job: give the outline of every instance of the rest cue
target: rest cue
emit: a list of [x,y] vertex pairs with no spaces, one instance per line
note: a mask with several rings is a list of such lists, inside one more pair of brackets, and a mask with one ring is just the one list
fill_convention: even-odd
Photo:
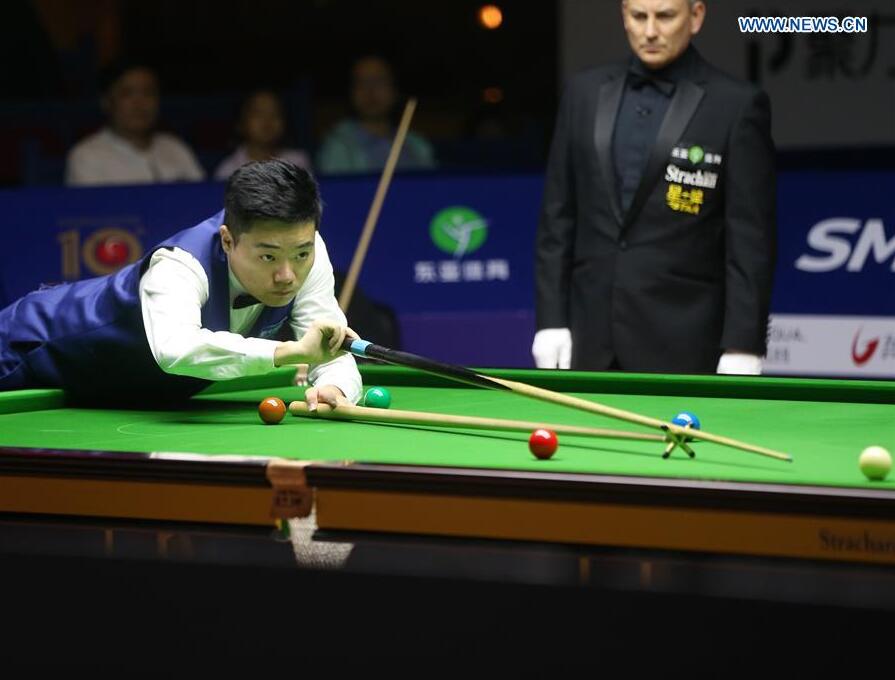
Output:
[[406,352],[390,349],[367,341],[345,338],[342,344],[343,350],[361,358],[375,359],[391,364],[412,368],[467,384],[495,390],[512,392],[537,399],[656,429],[661,429],[672,443],[686,449],[685,440],[690,439],[707,441],[788,462],[793,460],[788,454],[699,430],[687,428],[629,411],[623,410],[519,382],[486,376],[459,366],[443,363]]
[[558,434],[616,439],[663,442],[665,438],[660,435],[578,426],[526,421],[455,415],[391,409],[380,409],[349,405],[339,405],[336,409],[326,404],[319,404],[316,411],[309,411],[305,401],[294,401],[289,404],[289,412],[295,416],[313,417],[317,416],[327,419],[349,420],[367,422],[374,422],[454,428],[517,431],[529,432],[541,428],[552,430]]

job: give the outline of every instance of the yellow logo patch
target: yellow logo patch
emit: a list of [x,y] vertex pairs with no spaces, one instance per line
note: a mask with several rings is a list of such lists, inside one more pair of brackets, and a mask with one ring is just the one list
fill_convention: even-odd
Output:
[[666,203],[674,211],[698,215],[704,202],[704,189],[695,189],[684,190],[683,186],[679,184],[669,184],[666,195]]

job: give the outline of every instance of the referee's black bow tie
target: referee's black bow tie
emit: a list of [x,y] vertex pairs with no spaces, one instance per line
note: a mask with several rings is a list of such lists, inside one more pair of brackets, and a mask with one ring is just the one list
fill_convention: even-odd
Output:
[[244,293],[239,295],[233,300],[232,307],[234,309],[240,309],[257,304],[261,304],[259,300],[253,296]]
[[675,89],[675,84],[673,82],[656,77],[650,74],[645,74],[637,70],[632,69],[628,71],[628,81],[633,89],[640,89],[647,85],[651,85],[667,96],[672,96]]

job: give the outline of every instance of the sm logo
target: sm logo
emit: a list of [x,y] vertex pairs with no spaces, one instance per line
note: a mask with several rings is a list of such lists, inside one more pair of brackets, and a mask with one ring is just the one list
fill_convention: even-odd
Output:
[[870,258],[881,266],[891,259],[890,270],[895,272],[895,235],[888,239],[882,219],[875,218],[864,221],[859,219],[849,218],[831,218],[817,223],[810,229],[807,239],[808,246],[821,254],[803,254],[795,261],[795,267],[802,271],[819,273],[833,271],[844,267],[848,272],[861,272]]

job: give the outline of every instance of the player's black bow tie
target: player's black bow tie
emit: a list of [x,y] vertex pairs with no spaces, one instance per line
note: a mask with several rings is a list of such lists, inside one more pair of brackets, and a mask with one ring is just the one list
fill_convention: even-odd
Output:
[[240,309],[261,303],[258,299],[251,295],[243,293],[239,295],[233,300],[232,307],[234,309]]
[[651,85],[667,96],[672,96],[676,87],[673,82],[656,77],[650,74],[645,74],[637,70],[630,69],[627,75],[628,81],[633,89],[640,89],[647,85]]

